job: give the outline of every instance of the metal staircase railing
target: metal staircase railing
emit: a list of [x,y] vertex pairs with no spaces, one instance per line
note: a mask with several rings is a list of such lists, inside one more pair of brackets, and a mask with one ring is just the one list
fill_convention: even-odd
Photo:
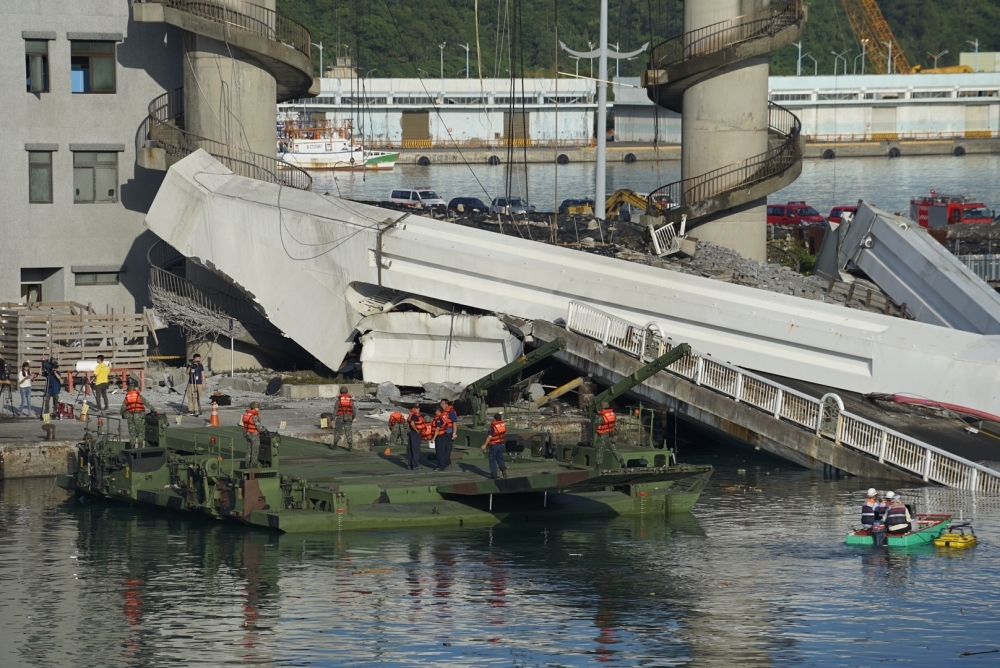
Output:
[[802,159],[802,149],[800,140],[801,122],[792,112],[770,101],[768,133],[781,138],[781,144],[764,153],[692,178],[680,180],[663,186],[653,191],[646,200],[650,203],[649,214],[659,214],[656,203],[665,201],[672,203],[672,208],[684,207],[689,216],[688,228],[698,225],[693,219],[708,213],[693,211],[698,204],[732,191],[743,189],[781,174]]
[[[955,488],[988,493],[1000,493],[1000,472],[968,460],[844,410],[842,400],[832,392],[817,399],[733,365],[693,352],[669,367],[667,371],[768,414],[776,419],[791,423],[817,435],[932,482]],[[655,324],[642,327],[580,302],[570,301],[566,322],[566,330],[600,341],[603,345],[623,352],[645,363],[671,350],[674,344]]]
[[184,88],[179,88],[161,95],[150,102],[147,116],[137,136],[137,149],[148,148],[149,141],[173,158],[180,159],[202,148],[237,175],[304,190],[311,190],[312,178],[307,172],[298,167],[269,156],[252,152],[218,141],[194,135],[184,129]]
[[[733,205],[733,201],[723,202],[720,196],[742,190],[779,176],[799,163],[802,159],[801,124],[798,118],[788,110],[773,103],[768,104],[768,133],[781,142],[766,152],[698,176],[667,184],[652,192],[648,198],[648,214],[663,215],[672,220],[679,220],[681,215],[688,215],[687,228],[697,227],[700,219]],[[694,76],[719,67],[718,63],[710,64],[708,56],[757,40],[773,37],[804,20],[803,0],[787,0],[754,12],[677,35],[660,43],[651,52],[649,70],[664,70],[695,64],[698,59],[705,59],[704,71],[691,67],[679,74],[680,78],[668,76],[664,79],[675,86],[684,87],[684,78],[693,77],[690,85],[704,78]],[[668,203],[664,212],[662,202]]]
[[271,40],[285,44],[311,58],[311,40],[309,30],[295,21],[262,6],[239,0],[144,0],[148,2],[155,2],[203,18]]

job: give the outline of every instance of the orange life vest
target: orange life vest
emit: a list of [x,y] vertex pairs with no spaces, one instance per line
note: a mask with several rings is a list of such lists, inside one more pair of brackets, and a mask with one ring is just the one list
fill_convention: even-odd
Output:
[[445,435],[449,429],[453,429],[453,421],[449,418],[447,414],[443,414],[435,418],[435,427],[440,429]]
[[241,421],[245,434],[258,434],[259,432],[254,419],[259,415],[259,411],[252,409],[247,409],[247,410],[242,417]]
[[600,410],[599,413],[603,421],[597,425],[597,435],[608,435],[614,433],[616,419],[616,415],[611,408]]
[[337,415],[339,416],[352,414],[353,410],[353,400],[349,394],[340,394],[337,403]]
[[504,422],[494,420],[491,424],[494,433],[489,438],[489,445],[496,445],[504,443],[505,440],[506,426]]
[[423,421],[421,417],[421,421],[417,425],[418,429],[421,435],[421,439],[424,441],[432,441],[434,434],[434,428],[431,422]]
[[393,427],[398,424],[404,423],[406,421],[404,417],[400,412],[396,411],[390,415],[389,420],[389,426]]
[[145,412],[145,409],[139,390],[129,390],[125,396],[125,405],[127,413],[138,413]]

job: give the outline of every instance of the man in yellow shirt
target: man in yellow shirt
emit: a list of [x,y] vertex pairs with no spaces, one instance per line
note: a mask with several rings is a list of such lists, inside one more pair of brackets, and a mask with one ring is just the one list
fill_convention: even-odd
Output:
[[[103,355],[98,355],[97,360],[98,363],[94,371],[94,383],[96,406],[98,410],[108,410],[108,400],[107,391],[109,384],[109,376],[111,369],[109,365],[105,363]],[[103,409],[101,403],[103,396]]]

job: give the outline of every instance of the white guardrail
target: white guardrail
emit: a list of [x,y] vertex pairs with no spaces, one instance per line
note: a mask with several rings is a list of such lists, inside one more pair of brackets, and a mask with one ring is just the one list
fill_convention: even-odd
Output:
[[[776,419],[788,421],[823,437],[930,481],[950,487],[980,492],[1000,493],[1000,472],[962,458],[846,411],[839,396],[831,393],[817,399],[732,365],[695,352],[669,366],[667,370],[769,414]],[[655,323],[640,327],[580,302],[570,301],[566,323],[567,330],[599,341],[605,346],[619,350],[642,361],[650,361],[670,350],[676,344],[662,333]]]

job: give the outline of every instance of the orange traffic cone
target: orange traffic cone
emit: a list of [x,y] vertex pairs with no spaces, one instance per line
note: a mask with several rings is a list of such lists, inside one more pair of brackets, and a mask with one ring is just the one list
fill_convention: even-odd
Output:
[[390,455],[391,453],[391,449],[388,447],[386,447],[384,451],[384,455]]
[[218,413],[217,406],[216,402],[212,401],[212,411],[209,422],[209,426],[220,427],[221,425]]

